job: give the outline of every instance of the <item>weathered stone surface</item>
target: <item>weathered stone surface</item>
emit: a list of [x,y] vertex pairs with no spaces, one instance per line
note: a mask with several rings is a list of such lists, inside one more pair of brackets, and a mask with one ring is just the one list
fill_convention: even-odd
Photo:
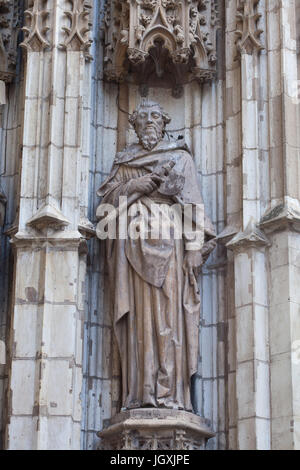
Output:
[[160,409],[153,409],[152,408],[131,410],[120,413],[107,423],[105,429],[98,434],[101,440],[99,449],[108,450],[205,450],[208,439],[215,436],[204,419],[190,413],[183,411]]
[[[202,301],[199,334],[199,354],[191,388],[194,410],[208,422],[215,435],[208,440],[206,449],[299,449],[299,353],[300,349],[299,294],[299,197],[299,156],[300,5],[298,0],[253,0],[112,2],[101,0],[0,0],[0,369],[0,447],[10,449],[96,449],[99,445],[97,434],[119,412],[122,383],[118,352],[110,313],[111,287],[104,265],[104,248],[95,238],[96,210],[100,202],[95,192],[110,172],[115,154],[135,141],[135,131],[128,125],[128,114],[137,107],[142,95],[160,104],[172,118],[164,141],[185,141],[191,149],[207,215],[212,221],[220,242],[203,269],[198,283]],[[128,19],[128,6],[133,13],[148,5],[148,17]],[[165,40],[152,49],[151,40]],[[156,25],[151,22],[161,6]]]
[[[111,298],[113,325],[119,349],[122,375],[122,408],[128,409],[146,406],[171,408],[192,411],[191,394],[191,380],[197,369],[199,331],[200,297],[197,285],[197,273],[216,246],[214,231],[210,221],[204,214],[202,199],[195,175],[195,166],[186,144],[173,141],[166,143],[162,139],[171,120],[158,103],[144,100],[128,119],[136,131],[139,142],[127,147],[116,155],[110,174],[97,193],[103,198],[96,214],[100,220],[97,229],[98,237],[106,236],[107,259],[111,288]],[[108,204],[111,208],[112,222],[117,222],[119,227],[117,231],[104,227]],[[172,206],[180,201],[181,213],[172,215]],[[121,224],[126,217],[126,234],[121,233]],[[134,223],[136,228],[137,237],[130,230]],[[190,225],[186,224],[190,209]],[[157,215],[163,212],[163,222]],[[159,228],[156,232],[152,230],[155,225]],[[168,222],[171,230],[166,231]],[[175,341],[176,349],[172,349]]]
[[218,1],[209,2],[194,0],[185,5],[175,0],[155,0],[129,3],[123,0],[111,3],[107,1],[104,21],[105,33],[105,42],[104,71],[107,81],[123,81],[130,73],[130,65],[133,70],[135,81],[144,86],[153,86],[154,82],[166,85],[169,80],[173,85],[173,96],[179,96],[183,93],[182,84],[191,79],[196,79],[201,81],[212,80],[216,73],[217,51],[216,45],[218,25]]
[[[12,81],[15,76],[16,71],[17,53],[17,47],[18,29],[20,28],[21,20],[21,13],[20,2],[16,0],[1,0],[0,3],[0,81],[8,83]],[[0,103],[1,105],[1,98]]]

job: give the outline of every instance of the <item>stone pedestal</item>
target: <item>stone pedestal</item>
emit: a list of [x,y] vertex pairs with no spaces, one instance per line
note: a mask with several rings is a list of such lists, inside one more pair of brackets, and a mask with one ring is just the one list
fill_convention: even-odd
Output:
[[216,435],[209,428],[206,420],[189,412],[177,410],[159,409],[138,409],[122,412],[111,419],[107,427],[97,435],[101,438],[101,443],[99,449],[104,450],[205,450],[207,441]]

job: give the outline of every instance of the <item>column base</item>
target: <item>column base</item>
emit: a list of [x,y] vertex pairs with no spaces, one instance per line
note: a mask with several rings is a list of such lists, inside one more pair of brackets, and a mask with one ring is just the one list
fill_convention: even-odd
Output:
[[153,408],[137,409],[129,410],[120,413],[110,420],[107,427],[97,435],[101,440],[99,450],[205,450],[208,439],[216,436],[209,428],[205,419],[191,413],[185,411]]

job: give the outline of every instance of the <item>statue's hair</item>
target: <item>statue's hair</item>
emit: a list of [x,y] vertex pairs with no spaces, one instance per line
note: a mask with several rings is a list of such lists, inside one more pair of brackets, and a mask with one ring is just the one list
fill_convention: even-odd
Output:
[[160,107],[159,108],[162,114],[163,120],[165,124],[165,126],[171,122],[171,118],[170,117],[163,109],[159,103],[152,101],[149,100],[144,98],[140,103],[134,112],[130,115],[129,116],[129,122],[135,129],[135,126],[138,114],[142,108],[156,107]]

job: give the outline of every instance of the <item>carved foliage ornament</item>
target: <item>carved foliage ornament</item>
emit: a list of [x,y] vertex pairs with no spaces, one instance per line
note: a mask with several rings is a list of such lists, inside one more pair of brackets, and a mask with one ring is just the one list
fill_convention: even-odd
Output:
[[237,10],[238,10],[237,19],[237,29],[236,34],[238,38],[237,41],[237,48],[240,53],[253,54],[254,50],[258,52],[264,48],[260,40],[260,36],[263,31],[259,29],[257,25],[259,20],[261,16],[257,11],[257,7],[260,1],[261,0],[239,0]]
[[[201,0],[107,0],[105,18],[105,75],[108,80],[122,80],[129,70],[126,62],[135,66],[142,65],[150,55],[153,59],[153,51],[159,46],[167,51],[172,63],[181,65],[192,64],[188,71],[200,79],[203,72],[213,78],[216,62],[216,32],[218,28],[216,0]],[[164,72],[163,63],[156,64],[157,75]]]
[[18,0],[0,0],[0,80],[8,83],[12,80],[15,74],[15,70],[17,53],[17,43],[18,29],[20,22],[20,8]]

